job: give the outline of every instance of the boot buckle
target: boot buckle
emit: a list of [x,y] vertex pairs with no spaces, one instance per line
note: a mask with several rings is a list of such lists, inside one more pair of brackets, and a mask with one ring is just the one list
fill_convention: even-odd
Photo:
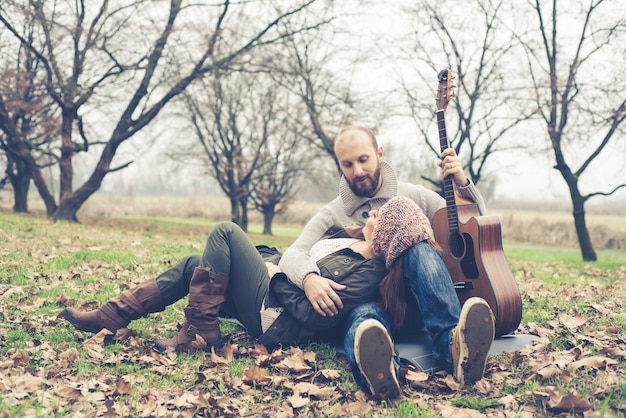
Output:
[[195,338],[197,330],[198,330],[197,327],[191,324],[190,324],[186,327],[185,332],[185,334],[192,338]]

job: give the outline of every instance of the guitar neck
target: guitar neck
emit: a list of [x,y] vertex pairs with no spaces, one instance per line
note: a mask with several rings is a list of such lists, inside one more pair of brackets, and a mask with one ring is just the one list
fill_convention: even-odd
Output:
[[[459,229],[458,213],[455,198],[453,181],[452,177],[449,175],[443,179],[443,186],[444,198],[446,202],[448,225],[451,233],[457,233]],[[441,153],[442,152],[449,147],[447,137],[445,121],[445,111],[442,109],[436,111]]]

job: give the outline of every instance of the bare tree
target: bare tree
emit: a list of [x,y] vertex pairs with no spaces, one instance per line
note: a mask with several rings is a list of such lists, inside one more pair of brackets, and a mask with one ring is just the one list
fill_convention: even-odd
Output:
[[[6,179],[11,183],[13,190],[15,212],[28,212],[28,194],[32,177],[30,166],[45,167],[56,162],[49,149],[59,130],[59,115],[46,91],[43,67],[32,52],[27,48],[4,37],[0,46],[0,75],[0,148],[6,156]],[[30,40],[35,36],[33,22],[24,22],[24,32]],[[34,176],[35,183],[43,182],[42,178]]]
[[[13,188],[14,202],[13,211],[18,212],[28,212],[28,195],[33,171],[31,167],[43,168],[55,163],[54,154],[48,151],[59,130],[59,118],[54,109],[52,101],[46,93],[38,62],[29,50],[18,45],[8,56],[17,57],[17,60],[4,60],[0,80],[0,150],[4,151],[7,160],[6,167],[6,175]],[[36,184],[43,183],[43,179],[35,173],[34,179]],[[3,50],[7,52],[8,47],[4,46]]]
[[[420,135],[420,140],[436,159],[440,156],[439,140],[433,141],[431,135],[436,124],[433,119],[435,108],[434,92],[437,85],[437,74],[443,69],[451,69],[454,75],[455,97],[448,108],[447,121],[447,132],[450,145],[464,161],[464,169],[476,185],[487,175],[488,162],[497,160],[498,156],[520,147],[520,141],[510,140],[515,128],[532,116],[532,111],[513,107],[517,100],[511,100],[518,95],[514,80],[506,76],[511,71],[507,66],[508,58],[512,52],[514,38],[502,27],[500,20],[506,11],[504,1],[478,0],[463,4],[463,13],[452,13],[458,2],[422,0],[405,8],[405,13],[414,24],[410,34],[403,33],[396,44],[403,53],[399,63],[400,92],[408,104],[410,115]],[[421,178],[433,185],[442,193],[442,180],[435,171],[423,172]]]
[[[247,231],[248,224],[247,205],[253,180],[269,161],[264,160],[267,154],[269,138],[274,135],[278,125],[282,122],[282,117],[277,116],[279,109],[274,86],[268,85],[262,74],[255,74],[240,72],[216,73],[213,78],[204,80],[189,93],[183,96],[195,137],[201,146],[202,152],[196,153],[197,147],[192,147],[189,151],[205,162],[207,159],[211,168],[209,174],[216,179],[220,187],[229,199],[231,204],[231,220]],[[177,158],[194,158],[187,152],[176,151]]]
[[[50,217],[77,222],[76,214],[84,202],[99,189],[105,176],[128,166],[133,161],[124,161],[113,167],[114,158],[120,146],[152,122],[168,103],[183,92],[197,79],[234,64],[244,62],[255,48],[273,43],[291,36],[278,24],[308,10],[318,0],[305,0],[294,2],[245,2],[232,4],[227,0],[220,3],[199,2],[187,4],[182,0],[172,0],[162,3],[145,0],[130,2],[111,2],[106,0],[96,3],[82,0],[72,3],[51,0],[4,0],[0,6],[0,21],[23,45],[31,50],[45,68],[47,92],[59,108],[61,115],[61,145],[59,153],[60,192],[58,205],[44,183],[36,184]],[[74,189],[73,158],[79,153],[95,147],[99,150],[99,156],[92,173],[82,185]],[[21,29],[25,20],[34,20],[38,28],[36,37],[29,39]],[[100,118],[110,115],[110,127],[102,128],[102,120],[95,120],[98,109]],[[317,27],[320,23],[316,21],[308,26],[298,26],[295,33]],[[191,27],[205,29],[190,32]],[[36,171],[36,166],[28,168]]]
[[[603,189],[594,184],[595,191],[583,193],[580,182],[583,175],[591,171],[594,161],[604,154],[611,152],[609,145],[625,138],[624,123],[626,116],[626,84],[623,77],[626,16],[624,4],[618,0],[593,0],[585,2],[569,2],[529,0],[528,4],[534,16],[533,26],[538,37],[532,37],[530,30],[522,39],[527,55],[527,62],[537,107],[545,124],[556,164],[554,168],[560,172],[568,188],[572,204],[574,221],[583,261],[596,261],[597,255],[591,242],[585,219],[585,203],[592,197],[612,195],[626,185],[618,179],[606,179],[614,184]],[[572,18],[578,23],[573,26]]]
[[297,193],[302,174],[310,170],[310,147],[302,147],[302,131],[306,129],[301,119],[295,118],[289,110],[297,109],[297,106],[283,108],[283,123],[279,124],[272,137],[265,145],[263,152],[265,162],[259,169],[251,187],[250,200],[254,207],[263,214],[263,234],[272,236],[272,225],[274,217],[285,212]]
[[[179,115],[192,129],[195,144],[168,152],[171,156],[187,165],[194,164],[204,167],[210,167],[208,174],[215,179],[224,193],[229,197],[231,204],[231,219],[247,230],[247,207],[249,203],[264,216],[263,234],[272,235],[272,223],[275,216],[284,212],[293,199],[302,173],[310,170],[311,148],[304,136],[308,132],[306,112],[298,98],[277,84],[264,72],[253,73],[238,71],[204,80],[181,96],[185,111]],[[202,147],[199,153],[197,143]]]
[[288,53],[284,62],[273,73],[275,80],[299,97],[307,112],[309,121],[310,133],[307,140],[317,149],[320,156],[327,155],[333,157],[333,134],[343,124],[352,119],[351,110],[352,94],[348,88],[344,86],[345,81],[332,74],[330,70],[323,67],[332,61],[329,51],[323,51],[323,58],[318,60],[314,58],[318,54],[319,39],[308,39],[304,36],[286,40],[285,42]]
[[[375,127],[385,118],[387,109],[383,99],[371,91],[355,91],[355,75],[359,67],[371,64],[370,57],[355,47],[355,36],[360,36],[349,31],[349,26],[344,23],[360,19],[360,12],[354,10],[358,8],[364,9],[368,7],[369,1],[346,2],[347,13],[338,11],[336,16],[329,18],[330,23],[323,32],[308,33],[300,33],[283,41],[284,52],[280,58],[273,61],[271,67],[271,74],[275,81],[299,98],[307,113],[309,131],[305,137],[313,147],[312,151],[324,161],[333,162],[336,170],[340,173],[340,167],[334,157],[333,142],[335,134],[344,126],[366,119],[366,124]],[[291,22],[283,22],[288,31]]]

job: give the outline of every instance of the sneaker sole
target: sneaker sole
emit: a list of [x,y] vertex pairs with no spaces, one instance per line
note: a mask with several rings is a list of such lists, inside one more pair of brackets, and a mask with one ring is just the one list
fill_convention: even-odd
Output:
[[461,320],[465,319],[465,327],[461,333],[460,350],[460,359],[457,373],[457,377],[462,373],[464,383],[472,383],[482,379],[486,364],[487,357],[495,335],[494,317],[487,303],[481,299],[471,300],[475,298],[470,298],[465,304],[461,313]]
[[382,395],[392,398],[396,398],[400,396],[401,392],[396,376],[393,360],[394,353],[392,343],[386,331],[378,321],[371,320],[371,325],[368,326],[370,320],[366,320],[359,327],[355,336],[355,355],[357,363],[373,395]]

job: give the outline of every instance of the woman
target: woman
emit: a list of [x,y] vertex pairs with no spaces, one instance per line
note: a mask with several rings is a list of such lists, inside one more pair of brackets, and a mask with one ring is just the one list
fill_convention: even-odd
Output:
[[175,337],[155,340],[154,349],[160,352],[170,351],[187,352],[199,334],[210,347],[220,348],[223,344],[219,328],[219,316],[228,316],[241,322],[249,334],[268,347],[308,342],[315,338],[315,333],[335,328],[352,308],[379,299],[378,286],[385,273],[384,260],[373,255],[371,238],[376,220],[373,216],[362,229],[359,239],[350,228],[332,227],[311,251],[324,275],[344,285],[337,293],[344,305],[337,315],[318,315],[302,290],[289,282],[288,278],[278,270],[277,264],[280,254],[275,249],[262,246],[255,247],[244,232],[234,222],[219,223],[210,233],[203,254],[189,256],[159,276],[124,292],[94,311],[84,312],[67,307],[61,314],[76,328],[83,331],[95,333],[105,328],[113,332],[125,327],[133,320],[161,310],[188,295],[188,305],[184,310],[186,320]]
[[432,234],[427,220],[417,205],[409,198],[395,197],[370,215],[378,218],[371,238],[374,256],[384,259],[388,273],[380,286],[383,304],[366,303],[351,310],[344,321],[344,348],[355,380],[365,391],[377,397],[395,398],[401,394],[397,378],[400,364],[393,342],[393,335],[410,334],[425,328],[431,337],[433,356],[443,370],[452,373],[461,386],[481,379],[484,372],[487,356],[495,335],[494,319],[490,307],[482,298],[471,297],[461,306],[449,274],[436,244],[429,239]]

